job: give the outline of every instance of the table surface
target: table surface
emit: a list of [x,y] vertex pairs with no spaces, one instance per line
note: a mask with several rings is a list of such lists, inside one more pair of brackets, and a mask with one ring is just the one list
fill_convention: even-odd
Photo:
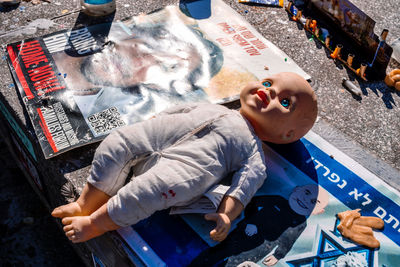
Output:
[[[286,11],[282,8],[258,6],[241,4],[234,0],[224,0],[254,26],[263,36],[281,49],[312,77],[313,85],[319,99],[319,118],[313,130],[364,165],[388,181],[395,183],[395,177],[400,169],[400,139],[397,135],[400,131],[400,92],[388,87],[382,81],[366,82],[356,78],[343,67],[336,64],[328,58],[326,50],[316,42],[309,40],[309,35],[294,22],[289,20]],[[13,8],[0,8],[0,41],[1,45],[74,27],[89,22],[79,11],[79,1],[75,0],[71,1],[53,0],[34,5],[30,2],[24,2]],[[351,0],[354,4],[376,21],[375,32],[378,36],[383,29],[388,29],[389,33],[386,41],[390,44],[400,36],[400,15],[398,11],[398,0],[376,1]],[[27,119],[19,102],[18,97],[13,86],[13,81],[5,57],[4,49],[1,53],[0,66],[0,90],[12,107],[23,124],[27,124]],[[149,12],[170,4],[179,4],[179,1],[138,1],[118,0],[114,20]],[[362,97],[358,99],[342,87],[342,78],[350,79],[362,89]],[[389,64],[388,71],[394,68],[399,68],[400,64],[392,59]],[[90,20],[93,24],[97,20]]]

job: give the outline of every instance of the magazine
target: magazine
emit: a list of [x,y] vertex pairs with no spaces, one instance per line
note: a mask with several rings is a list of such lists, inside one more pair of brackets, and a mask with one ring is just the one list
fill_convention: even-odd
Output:
[[237,99],[241,88],[250,81],[261,79],[267,75],[283,71],[295,72],[307,79],[311,78],[303,71],[285,54],[256,31],[253,27],[221,0],[211,2],[211,12],[209,17],[197,20],[193,18],[196,11],[183,4],[179,6],[170,6],[153,13],[132,17],[125,20],[56,32],[51,34],[7,45],[8,61],[20,94],[31,120],[45,157],[49,158],[79,146],[101,140],[113,130],[149,118],[163,110],[179,103],[205,101],[215,103],[225,103]]

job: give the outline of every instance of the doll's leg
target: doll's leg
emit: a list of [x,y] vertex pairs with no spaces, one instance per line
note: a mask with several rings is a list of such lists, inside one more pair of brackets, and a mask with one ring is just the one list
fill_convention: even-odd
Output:
[[109,231],[133,224],[152,215],[155,211],[165,209],[169,207],[187,203],[191,200],[196,198],[204,193],[205,189],[209,188],[205,181],[214,179],[211,176],[204,180],[204,173],[196,167],[192,167],[175,160],[160,158],[157,164],[146,172],[132,179],[129,183],[125,185],[103,205],[89,216],[81,216],[65,217],[62,221],[66,235],[73,243],[83,242]]
[[76,216],[89,215],[95,211],[99,208],[105,203],[107,202],[110,196],[95,187],[89,183],[86,183],[79,198],[74,202],[55,208],[51,214],[55,217],[59,218],[63,218],[69,216]]
[[207,176],[201,169],[187,164],[178,160],[161,157],[156,165],[144,173],[134,178],[127,184],[119,190],[117,194],[111,197],[107,203],[108,207],[109,215],[115,223],[121,226],[128,226],[136,223],[141,220],[151,216],[154,212],[174,206],[185,205],[201,196],[214,183],[216,178],[211,175]]
[[136,157],[132,153],[132,151],[136,151],[141,152],[140,148],[129,149],[123,141],[120,134],[114,132],[107,137],[100,145],[97,149],[91,167],[91,171],[86,184],[80,196],[76,201],[66,205],[58,207],[52,211],[52,216],[62,218],[68,216],[74,216],[89,215],[100,207],[124,185],[131,166],[131,159]]
[[108,214],[107,209],[107,202],[98,209],[89,216],[80,216],[66,217],[62,219],[62,223],[65,225],[63,229],[67,237],[74,243],[84,242],[88,240],[101,235],[108,231],[116,230],[121,227],[114,223]]
[[160,172],[159,168],[154,167],[142,174],[136,177],[130,182],[119,190],[117,194],[111,200],[104,204],[97,210],[88,216],[77,216],[65,217],[61,220],[64,225],[63,229],[66,235],[72,242],[76,243],[83,242],[100,235],[107,231],[118,229],[119,225],[124,226],[134,224],[140,220],[150,216],[156,210],[162,208],[156,207],[162,200],[162,192],[159,191],[160,182],[163,183],[162,179],[159,179],[157,173]]

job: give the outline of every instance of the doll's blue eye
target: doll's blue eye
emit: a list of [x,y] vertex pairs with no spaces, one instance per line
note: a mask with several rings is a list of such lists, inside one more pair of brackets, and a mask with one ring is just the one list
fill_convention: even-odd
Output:
[[271,82],[267,81],[266,81],[262,83],[262,85],[268,88],[269,87],[271,87]]
[[281,100],[281,104],[283,107],[288,108],[290,104],[290,100],[286,98],[285,98]]

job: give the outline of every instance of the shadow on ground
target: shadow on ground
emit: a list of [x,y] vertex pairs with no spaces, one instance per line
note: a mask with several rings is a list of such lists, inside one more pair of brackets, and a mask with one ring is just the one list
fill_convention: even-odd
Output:
[[63,234],[49,214],[48,210],[42,204],[22,173],[17,167],[13,161],[11,155],[8,151],[4,142],[0,138],[0,245],[0,266],[84,266],[80,259],[72,248]]

